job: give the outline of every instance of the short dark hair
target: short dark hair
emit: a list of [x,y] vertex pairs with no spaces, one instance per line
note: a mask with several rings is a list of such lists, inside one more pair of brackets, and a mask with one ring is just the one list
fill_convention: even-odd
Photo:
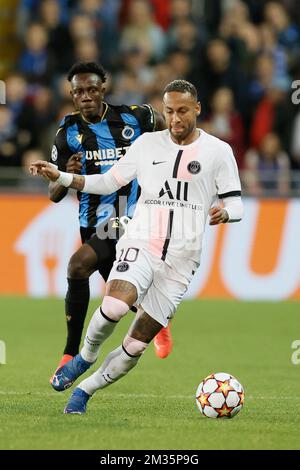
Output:
[[164,90],[164,94],[167,93],[171,92],[190,93],[192,97],[194,97],[196,101],[198,101],[198,97],[196,88],[193,84],[185,80],[181,79],[178,79],[171,82],[166,86]]
[[101,78],[103,84],[106,80],[106,73],[101,65],[94,62],[78,62],[73,65],[69,71],[67,77],[68,81],[72,82],[71,81],[75,74],[76,75],[82,73],[90,73],[95,74]]

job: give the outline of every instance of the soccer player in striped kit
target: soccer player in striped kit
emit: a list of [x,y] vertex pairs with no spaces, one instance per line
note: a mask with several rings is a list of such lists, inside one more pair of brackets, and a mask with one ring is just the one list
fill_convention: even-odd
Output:
[[98,390],[109,386],[128,373],[137,363],[152,339],[172,318],[200,263],[203,235],[207,218],[211,225],[240,221],[243,215],[243,205],[241,199],[241,187],[236,163],[230,145],[197,128],[197,118],[202,110],[193,84],[183,80],[175,80],[166,87],[163,99],[167,130],[143,134],[131,147],[125,157],[104,175],[81,176],[60,172],[48,163],[39,161],[31,166],[31,174],[41,174],[65,186],[74,188],[85,193],[108,194],[121,188],[137,177],[141,192],[134,215],[117,245],[117,256],[107,281],[106,292],[101,305],[96,311],[90,322],[81,352],[57,372],[54,388],[59,391],[65,390],[97,360],[102,343],[113,331],[116,325],[135,302],[142,305],[121,345],[107,356],[98,370],[81,382],[74,390],[63,412],[80,414],[85,413],[88,400]]

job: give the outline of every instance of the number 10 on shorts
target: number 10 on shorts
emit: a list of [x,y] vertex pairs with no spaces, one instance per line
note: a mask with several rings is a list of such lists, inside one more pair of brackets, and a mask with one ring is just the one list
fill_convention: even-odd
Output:
[[135,262],[138,256],[139,250],[139,249],[131,247],[126,250],[125,249],[121,249],[120,258],[119,256],[118,262]]

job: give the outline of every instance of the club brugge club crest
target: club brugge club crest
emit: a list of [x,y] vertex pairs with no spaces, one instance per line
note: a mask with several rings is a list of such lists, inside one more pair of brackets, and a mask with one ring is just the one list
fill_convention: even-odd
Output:
[[195,160],[189,163],[187,167],[188,171],[192,174],[198,174],[200,172],[201,168],[201,166],[199,162]]
[[119,272],[124,272],[128,270],[129,268],[129,264],[126,262],[122,262],[120,263],[119,263],[116,269]]
[[127,125],[126,125],[122,131],[122,137],[127,140],[131,139],[134,135],[134,129],[131,127]]

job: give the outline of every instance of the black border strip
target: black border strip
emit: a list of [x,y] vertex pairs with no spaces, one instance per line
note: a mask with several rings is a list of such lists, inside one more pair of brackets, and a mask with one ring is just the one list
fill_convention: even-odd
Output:
[[229,197],[241,196],[241,191],[233,191],[226,193],[222,194],[218,194],[218,198],[221,199],[223,199]]
[[173,171],[173,178],[177,178],[178,168],[179,168],[180,160],[182,156],[183,150],[180,150],[177,155]]
[[174,211],[170,209],[168,224],[166,238],[163,248],[162,255],[161,259],[164,261],[166,257],[167,252],[170,241],[171,233],[172,233],[173,221]]
[[109,321],[113,323],[118,323],[118,321],[113,320],[106,316],[103,312],[101,306],[100,308],[100,312],[103,317],[108,321]]
[[125,348],[123,344],[122,343],[122,348],[125,353],[130,357],[133,358],[137,358],[141,356],[142,355],[133,355],[128,352]]

